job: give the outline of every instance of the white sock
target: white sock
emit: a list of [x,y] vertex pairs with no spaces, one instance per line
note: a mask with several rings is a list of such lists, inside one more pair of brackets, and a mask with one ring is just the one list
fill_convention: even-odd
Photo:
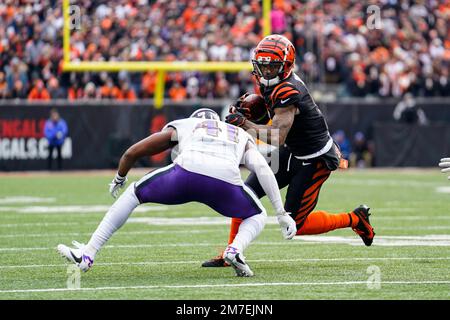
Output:
[[85,249],[86,254],[93,258],[94,258],[96,254],[106,242],[110,239],[114,232],[118,230],[127,220],[134,209],[140,204],[134,192],[134,183],[132,183],[115,202],[110,208],[99,225],[86,246]]
[[245,219],[243,221],[240,225],[238,232],[233,242],[229,246],[233,247],[242,253],[248,246],[262,231],[265,225],[267,215],[265,211],[261,213]]

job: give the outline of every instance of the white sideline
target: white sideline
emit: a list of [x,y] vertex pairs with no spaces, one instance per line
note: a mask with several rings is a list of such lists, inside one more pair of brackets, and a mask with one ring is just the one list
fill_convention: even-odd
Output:
[[[292,262],[303,262],[307,263],[312,262],[337,262],[360,261],[364,262],[369,261],[394,261],[398,260],[401,261],[424,260],[450,260],[450,257],[362,257],[360,258],[308,258],[286,259],[247,259],[246,261],[253,263],[269,263]],[[175,264],[200,264],[201,261],[192,260],[190,261],[154,261],[132,262],[111,262],[113,263],[103,262],[95,263],[95,266],[106,266],[141,265],[145,266]],[[68,263],[60,263],[62,264],[22,265],[0,265],[0,269],[46,268],[55,267],[67,267]]]
[[[341,282],[295,282],[253,283],[227,284],[195,285],[160,285],[138,286],[107,287],[88,288],[81,288],[77,289],[71,288],[56,288],[34,289],[0,290],[0,293],[21,293],[44,292],[87,291],[127,290],[138,290],[161,289],[175,289],[198,288],[222,288],[226,287],[231,288],[239,287],[280,286],[322,286],[326,285],[329,286],[336,285],[334,286],[351,285],[367,285],[368,281],[343,281]],[[441,284],[450,284],[450,281],[382,281],[379,285],[418,285]]]

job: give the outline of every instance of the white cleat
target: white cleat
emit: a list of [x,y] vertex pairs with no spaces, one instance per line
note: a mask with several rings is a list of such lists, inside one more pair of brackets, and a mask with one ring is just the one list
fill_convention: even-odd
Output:
[[72,241],[72,244],[76,247],[75,249],[67,247],[66,245],[60,244],[56,247],[59,254],[68,260],[68,261],[73,263],[80,268],[83,272],[87,272],[92,266],[94,262],[92,258],[84,254],[84,244],[81,244],[76,241]]
[[223,255],[224,260],[231,265],[234,269],[238,277],[250,277],[255,276],[253,272],[245,261],[245,257],[235,248],[230,246],[228,246]]

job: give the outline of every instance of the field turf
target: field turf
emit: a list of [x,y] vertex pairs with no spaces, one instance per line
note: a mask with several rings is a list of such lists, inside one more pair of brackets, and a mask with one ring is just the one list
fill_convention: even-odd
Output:
[[[55,249],[59,242],[70,245],[72,240],[87,242],[113,200],[108,193],[108,185],[114,173],[97,172],[16,174],[1,174],[0,181],[0,299],[286,299],[450,299],[450,182],[437,170],[351,170],[334,173],[323,187],[317,209],[338,212],[348,211],[363,203],[371,206],[371,220],[377,234],[372,247],[365,247],[359,237],[350,229],[342,229],[318,236],[305,236],[289,241],[282,240],[280,232],[272,217],[261,235],[246,251],[247,261],[255,273],[254,278],[236,278],[231,268],[200,268],[201,261],[216,255],[226,244],[228,237],[228,221],[204,205],[193,203],[178,206],[146,205],[140,211],[133,213],[129,222],[117,232],[98,255],[91,271],[81,274],[80,289],[68,288],[67,281],[74,274]],[[140,171],[132,170],[131,180],[139,178]],[[271,208],[266,197],[263,202],[271,215]]]

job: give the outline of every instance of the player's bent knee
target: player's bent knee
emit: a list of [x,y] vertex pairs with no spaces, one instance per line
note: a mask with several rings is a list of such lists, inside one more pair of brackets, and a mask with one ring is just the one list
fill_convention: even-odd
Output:
[[131,201],[136,202],[136,206],[137,205],[141,204],[135,192],[135,186],[136,182],[132,182],[127,188],[123,194],[123,196],[128,198]]
[[264,227],[266,223],[267,219],[267,215],[266,210],[262,210],[261,213],[257,214],[251,217],[255,220],[262,226],[260,227]]

